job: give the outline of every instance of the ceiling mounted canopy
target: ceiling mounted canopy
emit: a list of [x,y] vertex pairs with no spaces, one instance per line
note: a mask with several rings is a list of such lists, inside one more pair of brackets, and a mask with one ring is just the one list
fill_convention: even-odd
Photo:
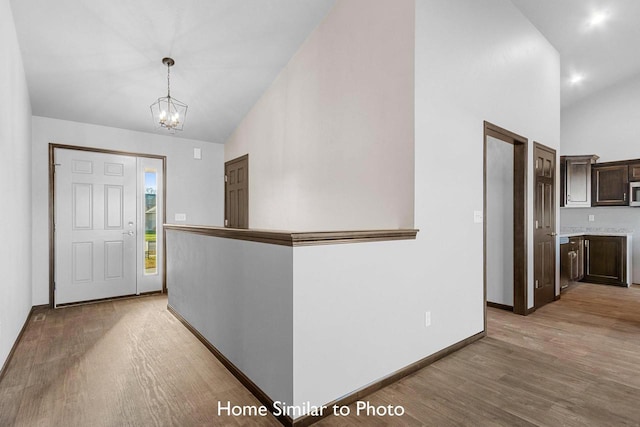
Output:
[[182,132],[188,107],[187,105],[172,97],[170,91],[170,68],[176,64],[172,58],[166,57],[162,59],[162,63],[167,66],[167,96],[158,98],[150,107],[155,126],[159,128],[164,128],[173,133],[178,130]]

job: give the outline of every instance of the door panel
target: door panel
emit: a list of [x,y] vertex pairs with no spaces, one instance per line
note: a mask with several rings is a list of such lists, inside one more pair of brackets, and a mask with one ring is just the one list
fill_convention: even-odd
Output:
[[137,194],[136,157],[62,149],[55,149],[54,155],[56,160],[55,179],[55,305],[126,295],[136,294],[136,206]]
[[105,229],[123,229],[124,190],[123,186],[106,185],[105,188]]
[[534,230],[534,307],[538,308],[554,300],[555,296],[556,259],[555,222],[556,213],[555,206],[555,163],[556,155],[555,151],[536,143],[534,150],[535,168]]
[[92,261],[93,257],[93,242],[72,242],[73,257],[72,261],[73,283],[88,282],[93,279],[93,265]]
[[76,184],[78,183],[72,185],[73,191],[73,230],[91,230],[93,227],[92,218],[93,220],[93,211],[92,213],[93,204],[92,200],[93,188],[92,184]]
[[124,277],[124,263],[125,265],[124,256],[125,254],[123,241],[109,241],[105,243],[105,277],[108,279],[120,279]]

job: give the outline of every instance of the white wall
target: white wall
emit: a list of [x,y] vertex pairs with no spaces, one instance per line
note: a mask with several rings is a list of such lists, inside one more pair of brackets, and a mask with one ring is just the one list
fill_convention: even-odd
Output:
[[[175,223],[175,213],[185,213],[188,219],[182,224],[223,225],[224,191],[223,145],[151,133],[146,133],[35,116],[32,123],[32,146],[33,230],[33,305],[47,304],[49,299],[48,242],[48,144],[53,143],[109,149],[148,154],[165,155],[167,158],[166,187],[167,223]],[[193,160],[193,150],[196,146],[202,149],[202,160]]]
[[[560,63],[558,53],[508,0],[417,0],[416,4],[415,105],[415,224],[420,230],[416,241],[294,248],[294,401],[298,404],[310,399],[314,403],[329,402],[483,330],[483,226],[473,223],[473,210],[483,211],[483,121],[486,120],[529,138],[528,230],[533,230],[533,139],[557,150],[560,136]],[[529,306],[533,306],[533,235],[529,233]],[[425,328],[425,314],[428,310],[431,316],[431,326]],[[323,344],[314,346],[308,336]]]
[[514,225],[513,195],[514,171],[514,145],[492,137],[487,137],[486,160],[487,164],[486,181],[486,249],[486,271],[487,301],[513,307],[514,303],[514,239],[513,229]]
[[[595,154],[600,156],[599,162],[633,159],[640,159],[640,75],[588,97],[562,110],[562,123],[561,134],[562,140],[561,155]],[[561,208],[561,226],[625,228],[634,230],[633,241],[633,283],[640,283],[640,209],[624,207]],[[587,222],[590,214],[595,216],[595,222]]]
[[292,402],[293,374],[292,366],[293,352],[293,283],[292,248],[283,246],[206,236],[167,229],[167,283],[171,290],[169,294],[169,304],[226,357],[275,401]]
[[[509,0],[416,0],[416,90],[415,102],[416,131],[415,152],[416,176],[415,225],[422,231],[418,234],[423,268],[429,272],[429,283],[442,287],[443,297],[457,312],[450,325],[453,331],[469,322],[479,322],[478,313],[482,305],[483,249],[482,224],[473,224],[473,210],[481,211],[483,206],[483,119],[529,139],[528,192],[528,259],[529,307],[533,306],[533,140],[558,150],[560,135],[560,62],[558,53]],[[466,305],[456,304],[462,295],[470,299]],[[454,342],[453,335],[442,344]]]
[[[314,405],[325,404],[351,393],[445,347],[482,330],[482,301],[477,301],[475,294],[460,295],[459,304],[467,311],[472,307],[472,313],[452,309],[447,290],[459,283],[437,283],[430,280],[426,271],[415,264],[425,261],[418,252],[425,248],[418,242],[410,240],[321,246],[295,247],[293,252],[294,280],[293,295],[294,405],[301,405],[308,400]],[[425,327],[425,311],[431,311],[433,324],[430,328]],[[459,315],[465,321],[450,325]]]
[[319,230],[405,228],[413,226],[413,147],[414,117],[413,112],[414,0],[338,0],[326,18],[307,40],[225,144],[225,160],[249,153],[249,227],[254,228],[296,230]]
[[602,162],[640,158],[640,151],[638,143],[640,132],[640,75],[630,79],[595,94],[567,107],[562,110],[562,119],[561,136],[562,140],[561,155],[597,154],[599,158],[598,163]]
[[0,196],[5,203],[0,219],[0,271],[2,276],[0,281],[0,368],[2,367],[27,317],[32,305],[31,278],[31,259],[32,255],[31,232],[31,108],[22,59],[18,43],[10,4],[8,0],[0,0],[0,56],[2,60],[0,67],[0,92],[2,99],[0,106],[0,116],[4,122],[0,129],[0,158],[2,162],[0,169]]

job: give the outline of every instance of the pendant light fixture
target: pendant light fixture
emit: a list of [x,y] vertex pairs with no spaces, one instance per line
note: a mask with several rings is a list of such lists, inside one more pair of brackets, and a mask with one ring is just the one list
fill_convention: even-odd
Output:
[[187,105],[172,97],[170,93],[170,69],[176,63],[172,58],[166,57],[162,59],[162,63],[167,66],[167,96],[159,98],[150,107],[155,126],[167,129],[172,133],[183,130],[184,123],[188,107]]

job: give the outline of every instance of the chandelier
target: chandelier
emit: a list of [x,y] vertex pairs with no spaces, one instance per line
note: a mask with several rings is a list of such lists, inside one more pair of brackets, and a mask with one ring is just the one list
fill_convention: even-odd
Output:
[[182,132],[188,107],[187,105],[172,97],[170,93],[170,68],[176,63],[172,58],[166,57],[162,59],[162,63],[167,66],[167,96],[159,98],[150,107],[152,116],[156,127],[166,129],[173,133],[178,130]]

